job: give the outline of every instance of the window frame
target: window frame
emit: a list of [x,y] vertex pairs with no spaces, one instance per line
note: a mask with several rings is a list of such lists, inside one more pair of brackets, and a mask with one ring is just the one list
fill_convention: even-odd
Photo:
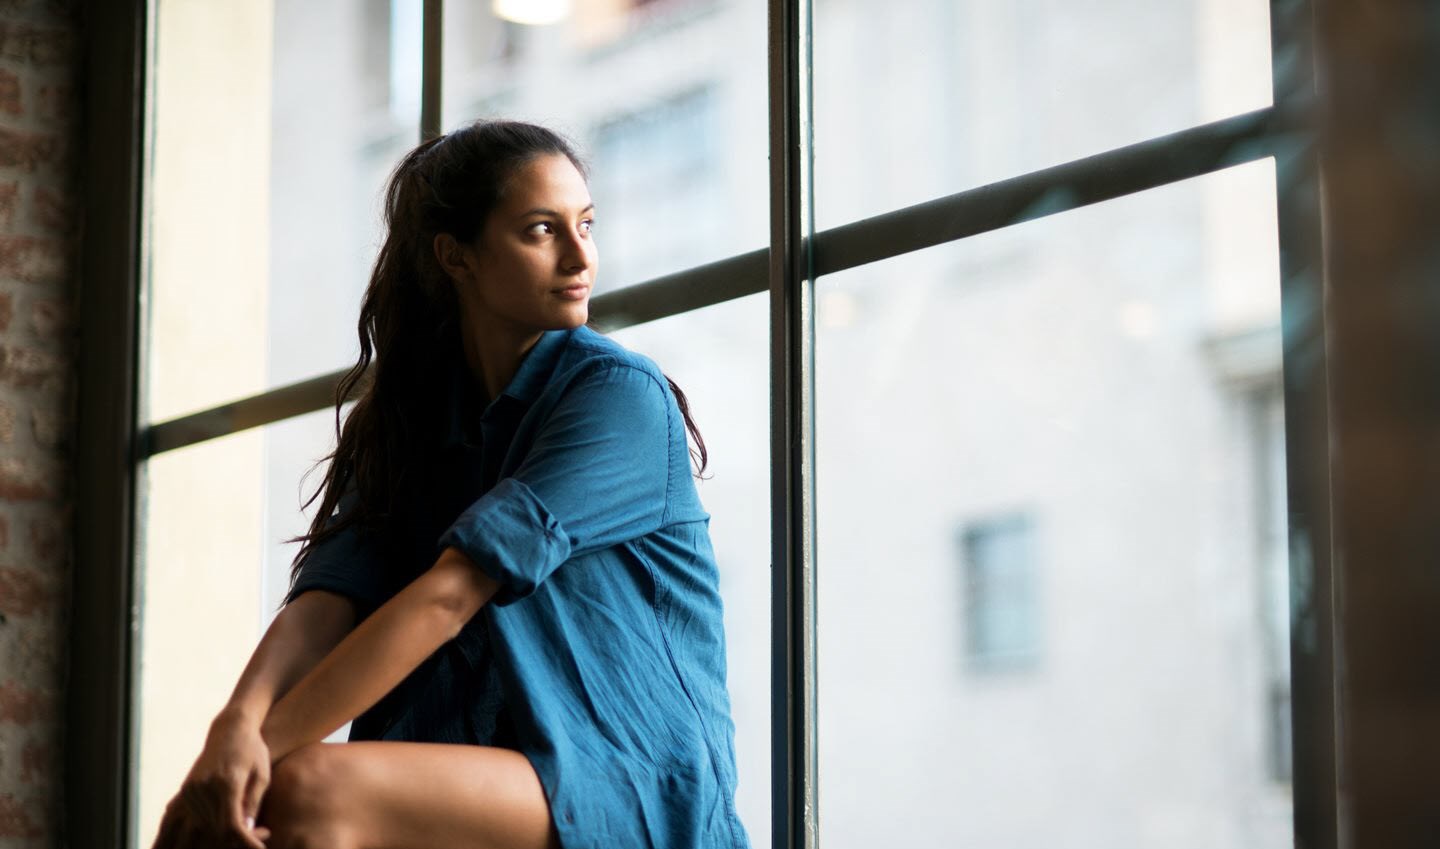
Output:
[[75,452],[75,537],[69,612],[64,726],[63,832],[58,841],[77,848],[125,846],[133,816],[133,727],[134,637],[137,630],[134,577],[136,471],[141,463],[137,404],[143,229],[142,195],[144,106],[149,21],[143,0],[127,3],[85,0],[79,17],[85,29],[82,73],[84,134],[77,159],[84,182],[85,225],[78,246],[78,339]]
[[[599,296],[592,306],[598,325],[611,330],[767,291],[771,304],[772,702],[772,845],[777,849],[818,847],[815,547],[814,286],[820,276],[1265,158],[1276,159],[1292,584],[1304,589],[1291,620],[1295,827],[1297,844],[1324,849],[1339,845],[1330,533],[1330,469],[1318,166],[1309,118],[1314,99],[1311,0],[1270,0],[1275,105],[818,232],[814,230],[810,72],[811,0],[768,0],[771,242],[769,246]],[[135,647],[139,626],[136,600],[137,484],[147,459],[165,451],[329,407],[341,372],[337,371],[151,426],[138,420],[145,233],[145,124],[150,102],[149,55],[155,27],[148,0],[84,0],[86,108],[82,166],[87,177],[87,226],[81,247],[80,354],[76,469],[80,481],[66,719],[65,842],[78,849],[129,845],[135,811]],[[424,0],[421,139],[440,131],[442,0]]]

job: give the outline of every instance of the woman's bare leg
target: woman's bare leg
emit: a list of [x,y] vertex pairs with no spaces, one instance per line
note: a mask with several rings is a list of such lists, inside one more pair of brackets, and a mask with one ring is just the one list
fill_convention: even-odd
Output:
[[260,814],[260,823],[273,829],[269,849],[430,849],[437,847],[474,847],[478,849],[554,849],[559,845],[541,784],[527,757],[512,750],[480,746],[390,742],[358,742],[343,744],[313,744],[300,749],[278,762]]

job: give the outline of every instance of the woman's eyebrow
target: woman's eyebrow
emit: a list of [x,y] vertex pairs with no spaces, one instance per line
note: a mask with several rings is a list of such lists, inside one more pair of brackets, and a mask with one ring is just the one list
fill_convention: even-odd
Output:
[[[528,217],[538,215],[557,217],[562,214],[555,210],[547,208],[541,208],[537,207],[524,212],[521,217]],[[595,209],[595,204],[592,202],[582,209],[579,214],[583,214],[591,211]]]

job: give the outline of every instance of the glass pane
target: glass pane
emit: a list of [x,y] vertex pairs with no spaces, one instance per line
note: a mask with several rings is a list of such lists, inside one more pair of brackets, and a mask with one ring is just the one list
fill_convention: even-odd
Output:
[[150,180],[147,400],[142,414],[147,421],[160,421],[348,365],[358,352],[354,320],[379,238],[379,195],[385,174],[399,155],[418,139],[418,108],[418,29],[411,47],[404,17],[384,0],[160,0],[155,5],[153,142]]
[[737,807],[754,849],[770,846],[770,582],[768,301],[766,295],[757,295],[615,332],[612,338],[653,358],[685,394],[708,453],[707,471],[697,485],[705,508],[711,515],[710,529],[719,567],[724,605],[729,689],[735,726],[738,769]]
[[899,3],[874,0],[814,0],[814,80],[815,184],[817,225],[822,229],[1269,105],[1271,100],[1268,4],[1265,0],[1190,0],[1186,2],[1138,3],[1113,0],[1079,3],[1056,0],[914,0]]
[[[766,108],[766,3],[762,0],[583,0],[571,3],[457,3],[446,5],[444,123],[450,128],[484,116],[538,121],[561,131],[579,144],[590,165],[603,272],[598,279],[596,294],[763,246],[768,234]],[[505,19],[496,8],[516,19],[546,7],[556,10],[549,23],[534,26]]]
[[[228,698],[244,666],[284,596],[295,546],[282,541],[309,529],[300,509],[302,475],[334,446],[333,411],[323,411],[158,455],[145,465],[139,581],[140,615],[138,718],[138,846],[151,846],[162,811],[199,753],[211,720]],[[321,481],[323,467],[305,481],[305,496]]]
[[1279,289],[1273,164],[1269,160],[820,279],[817,285],[817,385],[819,740],[822,843],[831,849],[888,845],[1276,849],[1291,846],[1284,568],[1284,437],[1280,385]]

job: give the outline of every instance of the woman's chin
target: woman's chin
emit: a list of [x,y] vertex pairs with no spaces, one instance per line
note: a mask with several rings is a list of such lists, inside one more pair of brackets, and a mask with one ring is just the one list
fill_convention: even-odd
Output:
[[561,320],[561,325],[556,329],[574,329],[584,325],[588,322],[589,318],[588,300],[566,310]]

